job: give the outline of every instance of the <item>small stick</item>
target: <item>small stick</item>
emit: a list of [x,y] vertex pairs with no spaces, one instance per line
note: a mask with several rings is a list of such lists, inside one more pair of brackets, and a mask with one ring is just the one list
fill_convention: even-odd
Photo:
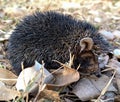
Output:
[[17,79],[10,79],[0,78],[0,81],[17,81]]
[[95,102],[100,102],[100,99],[102,95],[104,95],[112,81],[116,73],[116,71],[114,71],[113,75],[107,84],[102,91],[100,95]]

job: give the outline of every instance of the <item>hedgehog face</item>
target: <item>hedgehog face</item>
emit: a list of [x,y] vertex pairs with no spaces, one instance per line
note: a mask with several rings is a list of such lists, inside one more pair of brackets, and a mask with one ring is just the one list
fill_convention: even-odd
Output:
[[[88,38],[85,38],[81,39],[80,43],[80,47],[78,44],[79,47],[77,47],[77,49],[76,53],[74,53],[74,57],[73,64],[74,68],[78,68],[79,70],[79,72],[87,74],[89,74],[87,73],[91,74],[95,73],[99,71],[98,62],[98,58],[97,53],[96,55],[92,49],[93,49],[93,40],[92,39],[87,37]],[[78,49],[79,48],[79,51]]]
[[92,74],[98,72],[99,69],[98,64],[98,59],[97,55],[96,55],[91,51],[85,51],[81,52],[77,57],[76,55],[73,61],[74,67],[79,69],[77,70],[82,73],[88,74]]

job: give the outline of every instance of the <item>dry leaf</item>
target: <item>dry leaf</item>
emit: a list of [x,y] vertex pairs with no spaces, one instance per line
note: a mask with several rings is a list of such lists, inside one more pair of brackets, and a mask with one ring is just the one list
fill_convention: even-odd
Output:
[[114,92],[110,91],[107,92],[101,97],[100,102],[102,99],[102,102],[107,102],[105,101],[110,102],[117,102],[115,101],[114,101],[116,94]]
[[1,80],[0,83],[0,87],[5,87],[5,85]]
[[74,102],[72,100],[65,98],[65,102]]
[[9,85],[12,85],[16,83],[17,77],[17,76],[10,71],[2,68],[0,68],[0,80],[5,83]]
[[120,102],[120,95],[118,95],[115,97],[115,101],[113,102]]
[[120,75],[116,75],[115,77],[117,86],[118,87],[119,95],[120,93]]
[[100,94],[99,90],[96,89],[93,85],[89,79],[84,78],[82,79],[81,79],[73,89],[73,93],[79,97],[81,99],[79,100],[86,101],[95,97],[99,95]]
[[109,66],[115,70],[116,70],[116,74],[115,77],[116,83],[120,94],[120,62],[119,62],[116,60],[112,59],[112,61],[111,59],[108,65]]
[[[44,68],[43,67],[43,72],[41,72],[42,65],[40,64],[36,61],[35,60],[35,65],[32,67],[27,68],[22,71],[19,76],[17,80],[16,86],[17,90],[29,91],[27,90],[31,91],[32,90],[33,92],[33,88],[36,88],[42,76],[43,77],[45,78],[42,80],[45,84],[46,83],[50,82],[53,78],[54,77],[50,74],[52,73],[50,73]],[[31,86],[30,88],[29,90],[29,86]],[[44,76],[41,75],[44,74]],[[32,87],[31,85],[32,83]]]
[[115,70],[116,70],[116,75],[120,75],[120,62],[116,61],[118,60],[111,59],[108,64],[108,66]]
[[[87,101],[100,95],[100,93],[105,86],[109,80],[111,78],[106,77],[108,76],[103,75],[102,77],[95,79],[89,79],[85,78],[81,79],[73,89],[73,93],[79,97],[81,99],[79,100],[86,101]],[[116,91],[116,90],[112,84],[111,84],[108,89],[108,91]]]
[[55,81],[54,85],[57,86],[62,86],[67,85],[74,82],[78,81],[80,77],[79,72],[77,70],[70,68],[66,66],[64,66],[64,69],[61,69],[57,71],[54,73],[53,74],[55,77]]
[[51,101],[60,102],[60,100],[59,93],[55,91],[45,89],[42,91],[41,92],[38,97],[38,100],[42,99],[40,98],[50,99]]
[[0,87],[0,101],[8,101],[12,99],[14,99],[18,96],[20,96],[20,93],[18,91],[6,88],[7,87]]

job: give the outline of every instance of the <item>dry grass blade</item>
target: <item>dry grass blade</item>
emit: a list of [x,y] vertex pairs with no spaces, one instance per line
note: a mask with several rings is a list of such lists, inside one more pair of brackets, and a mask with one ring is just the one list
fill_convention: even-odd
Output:
[[10,79],[0,78],[0,81],[17,81],[17,79]]
[[42,64],[41,71],[41,75],[40,79],[38,83],[39,87],[39,90],[33,102],[36,102],[42,90],[43,92],[44,88],[45,90],[46,84],[44,84],[45,77],[44,68],[44,64]]
[[70,67],[73,65],[74,55],[72,57],[71,51],[70,53],[70,59],[68,65]]
[[61,68],[65,67],[69,67],[70,68],[69,64],[64,64],[56,60],[53,60],[53,61],[58,63],[63,67]]
[[100,99],[102,95],[104,95],[112,81],[116,73],[116,71],[114,71],[113,75],[107,84],[102,91],[100,95],[95,102],[100,102]]

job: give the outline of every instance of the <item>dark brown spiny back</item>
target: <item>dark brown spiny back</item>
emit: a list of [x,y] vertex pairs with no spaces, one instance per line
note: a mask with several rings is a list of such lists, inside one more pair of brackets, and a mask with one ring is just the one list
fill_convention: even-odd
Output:
[[73,54],[74,52],[75,56],[80,51],[80,47],[79,43],[82,38],[89,37],[93,39],[94,44],[98,46],[99,47],[101,51],[109,51],[110,46],[108,42],[103,39],[99,34],[95,27],[88,23],[84,21],[79,21],[74,19],[69,16],[50,11],[51,12],[43,12],[45,13],[38,12],[33,15],[27,16],[17,25],[9,40],[8,49],[8,57],[13,67],[17,74],[19,74],[21,70],[21,64],[22,60],[24,63],[24,67],[28,67],[33,65],[35,60],[36,60],[41,63],[42,59],[45,63],[45,67],[49,69],[52,68],[58,68],[58,64],[52,61],[53,60],[57,60],[63,63],[68,62],[69,60],[69,52],[70,48]]

